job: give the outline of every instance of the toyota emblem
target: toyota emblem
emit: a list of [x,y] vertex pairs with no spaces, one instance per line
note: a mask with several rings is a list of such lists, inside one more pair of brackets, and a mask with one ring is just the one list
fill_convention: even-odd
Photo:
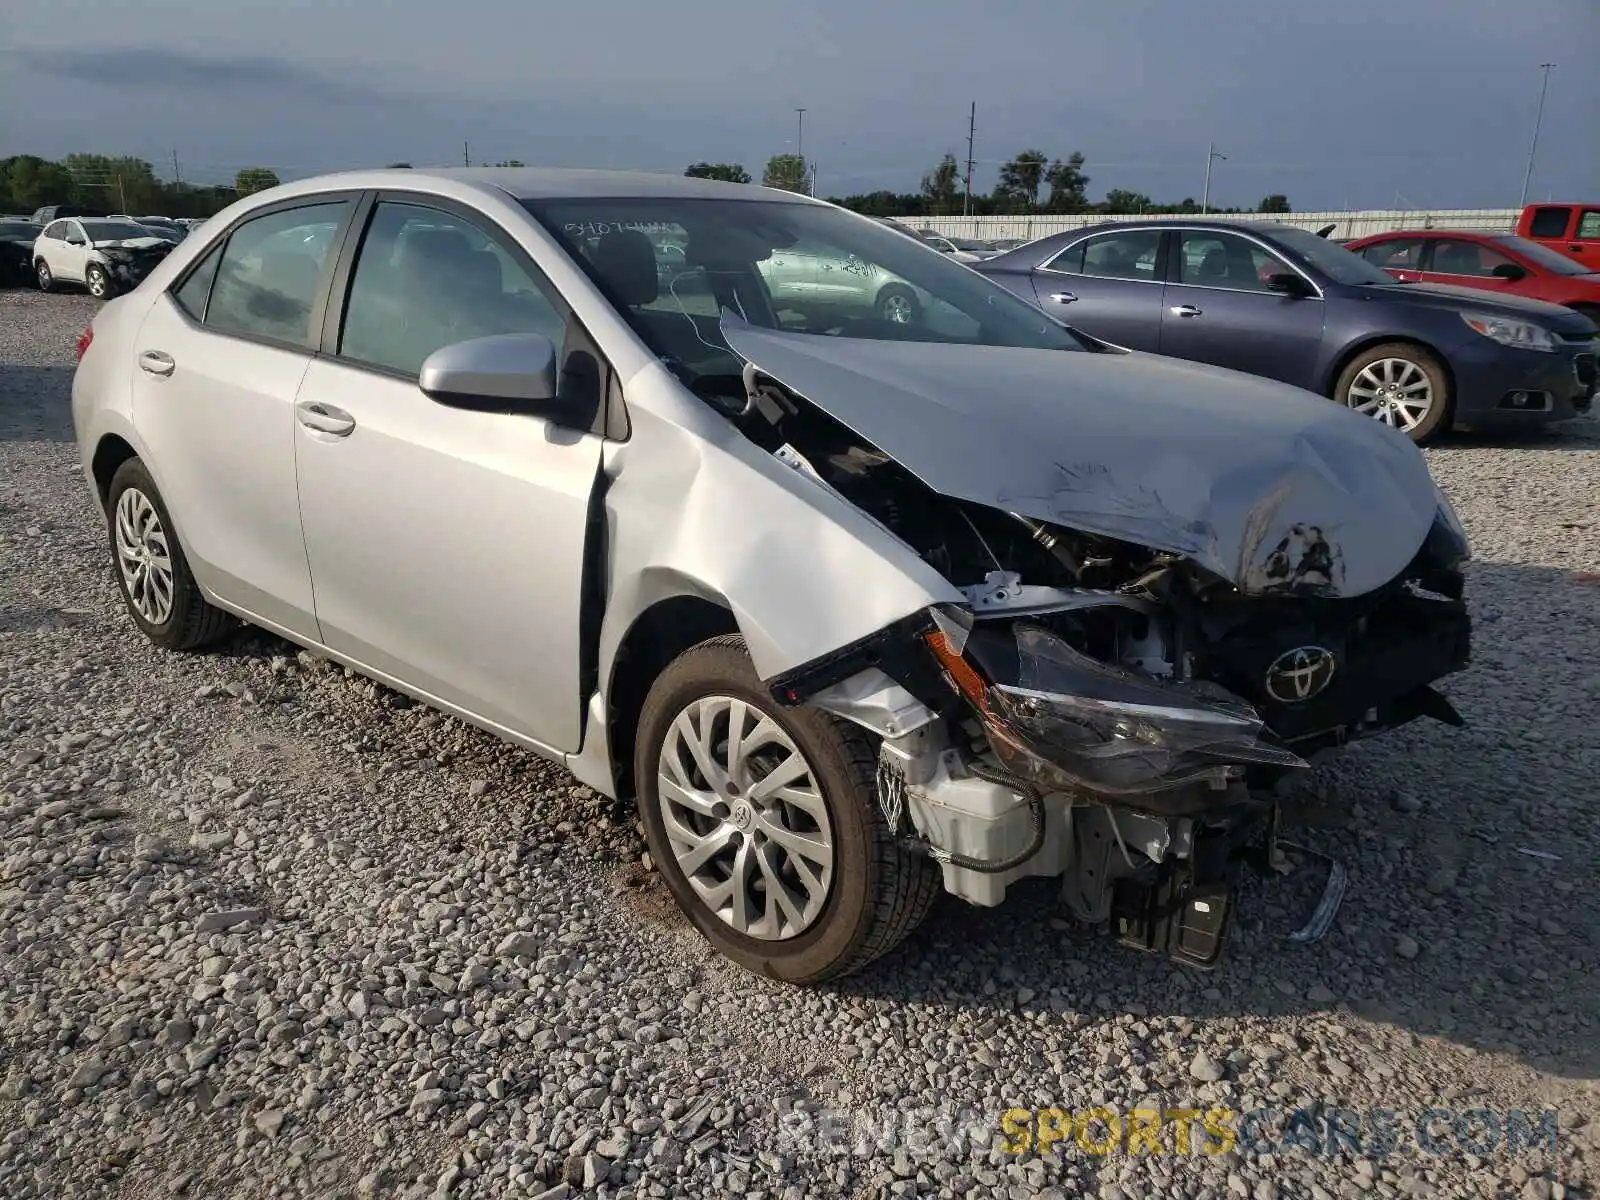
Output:
[[1298,703],[1306,701],[1321,693],[1333,678],[1336,668],[1336,658],[1333,652],[1321,646],[1302,646],[1287,651],[1276,658],[1268,668],[1265,679],[1266,689],[1272,698],[1283,703]]

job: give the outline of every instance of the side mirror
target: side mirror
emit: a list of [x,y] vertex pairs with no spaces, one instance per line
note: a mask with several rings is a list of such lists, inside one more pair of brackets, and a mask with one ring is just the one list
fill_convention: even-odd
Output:
[[1274,292],[1290,296],[1305,297],[1313,294],[1311,289],[1303,277],[1293,272],[1280,272],[1267,277],[1265,283],[1268,290]]
[[548,413],[558,400],[558,371],[555,348],[550,339],[538,334],[522,333],[485,337],[448,345],[433,352],[421,365],[418,388],[432,400],[447,406],[478,411],[513,413]]
[[1495,266],[1491,272],[1493,277],[1510,281],[1516,281],[1527,277],[1527,270],[1515,263],[1507,262]]

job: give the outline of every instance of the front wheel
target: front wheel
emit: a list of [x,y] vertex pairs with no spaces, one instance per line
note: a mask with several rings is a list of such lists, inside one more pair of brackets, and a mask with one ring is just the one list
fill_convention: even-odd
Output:
[[1334,399],[1356,411],[1402,431],[1414,442],[1422,445],[1437,433],[1447,429],[1453,401],[1448,375],[1437,358],[1425,349],[1409,343],[1389,343],[1370,348],[1348,362],[1334,388]]
[[39,291],[48,293],[54,289],[54,277],[48,263],[41,259],[35,263],[35,276]]
[[909,288],[901,285],[891,284],[882,289],[875,302],[875,311],[880,319],[896,324],[915,324],[920,316],[920,305],[914,292]]
[[98,299],[105,299],[109,297],[112,291],[111,281],[107,270],[99,264],[90,264],[86,271],[86,286],[90,295]]
[[938,893],[941,876],[930,861],[907,850],[890,834],[876,802],[876,748],[863,731],[817,710],[778,707],[760,684],[740,637],[721,637],[692,648],[667,667],[647,695],[636,742],[635,769],[647,843],[680,908],[716,950],[748,970],[795,984],[816,983],[855,971],[893,948],[917,926]]
[[108,535],[119,587],[131,618],[154,644],[172,650],[197,650],[218,641],[236,624],[229,614],[209,603],[199,589],[173,528],[172,520],[150,474],[139,458],[124,461],[113,477],[107,500]]

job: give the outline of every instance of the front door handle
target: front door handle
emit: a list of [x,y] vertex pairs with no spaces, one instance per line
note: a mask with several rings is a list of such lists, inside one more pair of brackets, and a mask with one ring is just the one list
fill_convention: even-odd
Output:
[[343,410],[322,403],[309,401],[296,404],[296,415],[302,425],[315,431],[341,437],[348,436],[356,427],[356,420]]
[[175,361],[169,354],[156,350],[149,350],[141,353],[138,358],[138,362],[141,369],[150,374],[161,376],[171,376],[175,369]]
[[1185,304],[1171,307],[1170,311],[1174,314],[1180,317],[1187,318],[1197,317],[1202,314],[1202,310],[1192,305]]
[[1068,292],[1051,293],[1050,299],[1058,303],[1066,304],[1074,302],[1078,299],[1075,294]]

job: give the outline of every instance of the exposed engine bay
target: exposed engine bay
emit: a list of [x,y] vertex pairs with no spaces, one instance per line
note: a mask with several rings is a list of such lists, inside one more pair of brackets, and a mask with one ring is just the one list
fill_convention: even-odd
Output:
[[[986,906],[1000,902],[1009,883],[1026,876],[1060,876],[1065,905],[1084,922],[1110,926],[1126,942],[1203,966],[1217,961],[1229,925],[1236,864],[1278,862],[1276,786],[1316,754],[1425,715],[1456,725],[1462,720],[1431,683],[1467,664],[1471,631],[1461,595],[1466,539],[1444,510],[1409,566],[1385,586],[1351,597],[1334,586],[1339,551],[1316,525],[1294,524],[1271,549],[1288,584],[1269,595],[1249,594],[1185,556],[942,494],[817,405],[751,364],[740,379],[702,380],[701,395],[758,445],[879,522],[965,594],[967,607],[933,611],[771,682],[780,702],[817,704],[881,733],[880,801],[890,826],[941,863],[947,890]],[[1327,930],[1343,889],[1343,871],[1334,863],[1323,904],[1298,938],[1309,940]]]

